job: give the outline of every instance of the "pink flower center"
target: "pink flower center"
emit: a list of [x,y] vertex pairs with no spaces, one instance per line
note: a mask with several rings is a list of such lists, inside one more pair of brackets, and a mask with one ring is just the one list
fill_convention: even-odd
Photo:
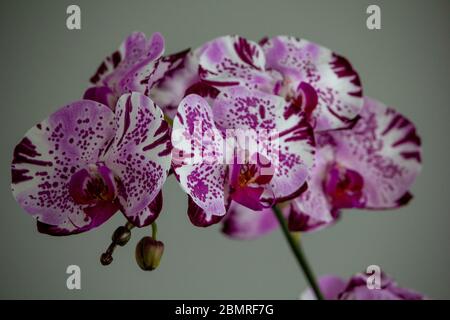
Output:
[[117,195],[117,178],[115,178],[113,173],[108,167],[100,163],[90,165],[74,173],[69,182],[69,193],[72,197],[75,203],[80,204],[94,204],[101,201],[113,202]]
[[233,200],[249,208],[257,211],[261,210],[265,207],[261,202],[261,198],[266,188],[273,176],[273,170],[268,159],[260,154],[256,154],[251,159],[242,164],[241,164],[236,161],[231,165],[230,170],[229,185],[230,183],[230,195]]
[[292,86],[292,82],[289,78],[285,78],[278,87],[275,88],[275,93],[280,96],[284,97],[286,101],[290,103],[290,104],[284,115],[287,119],[293,114],[297,114],[303,112],[309,120],[311,117],[313,112],[317,106],[318,102],[318,96],[316,90],[309,84],[305,82],[301,82],[295,91]]
[[323,182],[323,188],[325,193],[329,198],[334,208],[355,208],[362,207],[364,202],[363,195],[364,180],[362,176],[357,172],[335,163],[329,167],[328,173]]

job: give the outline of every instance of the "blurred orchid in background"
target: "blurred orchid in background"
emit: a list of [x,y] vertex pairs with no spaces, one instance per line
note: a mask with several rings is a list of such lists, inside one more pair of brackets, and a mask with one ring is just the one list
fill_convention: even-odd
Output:
[[[412,290],[404,288],[398,286],[396,282],[386,274],[382,273],[381,278],[380,288],[369,288],[367,284],[369,276],[364,273],[359,273],[351,277],[348,281],[334,275],[326,275],[319,278],[318,280],[320,288],[327,300],[423,300],[427,298],[425,296]],[[307,289],[301,294],[300,298],[303,300],[314,300],[316,299],[311,289]]]
[[[413,197],[409,191],[421,169],[421,142],[412,123],[396,111],[373,99],[365,98],[364,108],[360,114],[360,118],[353,128],[345,130],[335,130],[316,134],[316,155],[314,165],[307,183],[308,188],[301,195],[284,205],[283,211],[289,222],[289,230],[306,232],[320,229],[333,224],[340,215],[341,209],[353,208],[366,209],[393,209],[406,204]],[[278,223],[270,210],[265,210],[260,214],[240,207],[232,209],[224,222],[223,233],[235,238],[244,239],[257,238],[277,228]]]

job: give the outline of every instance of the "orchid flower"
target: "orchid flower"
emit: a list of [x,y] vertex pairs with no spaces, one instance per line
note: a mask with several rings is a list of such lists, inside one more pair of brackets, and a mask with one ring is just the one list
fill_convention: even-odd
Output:
[[129,222],[114,231],[111,243],[99,259],[103,265],[110,265],[115,247],[124,245],[131,239],[131,228],[152,225],[152,233],[137,243],[135,254],[137,263],[144,270],[153,270],[160,264],[165,245],[156,238],[157,232],[156,220],[162,209],[162,188],[170,169],[188,196],[188,217],[194,225],[204,227],[223,221],[223,232],[232,238],[253,239],[268,233],[281,225],[288,244],[312,289],[303,294],[303,298],[323,298],[321,289],[328,299],[423,299],[422,295],[400,288],[383,273],[380,291],[366,289],[367,278],[365,274],[354,275],[348,282],[334,276],[323,277],[318,285],[298,242],[289,231],[315,231],[335,223],[342,209],[390,209],[406,204],[412,197],[409,190],[421,168],[421,142],[413,124],[402,115],[379,102],[363,96],[360,78],[347,59],[315,43],[287,36],[278,36],[255,43],[239,36],[226,36],[215,39],[195,49],[164,56],[164,38],[157,32],[148,39],[139,31],[128,36],[116,51],[104,60],[90,80],[93,85],[85,91],[83,99],[63,107],[29,130],[14,150],[12,165],[12,191],[19,205],[37,220],[37,229],[43,233],[59,236],[81,233],[99,226],[120,210]]
[[38,231],[54,235],[67,235],[87,231],[100,225],[120,209],[132,225],[141,227],[152,223],[160,213],[162,205],[161,189],[170,167],[171,157],[170,129],[160,109],[147,97],[138,93],[121,95],[114,112],[108,107],[100,103],[88,100],[76,101],[61,108],[46,119],[29,130],[25,136],[15,148],[12,164],[12,189],[14,197],[24,210],[37,219]]
[[[422,300],[426,299],[425,296],[412,290],[400,287],[397,284],[394,280],[384,273],[381,274],[380,288],[369,288],[367,284],[370,280],[368,275],[364,273],[359,273],[351,277],[348,281],[334,275],[327,275],[323,276],[318,279],[319,285],[322,292],[327,300]],[[301,294],[300,298],[303,300],[315,300],[315,297],[312,291],[308,288]]]
[[[285,201],[297,196],[302,189],[313,162],[314,144],[311,128],[301,113],[286,117],[285,113],[289,106],[283,98],[260,91],[253,91],[241,86],[222,89],[211,105],[199,95],[191,94],[182,100],[173,123],[172,143],[174,147],[173,152],[173,166],[175,175],[183,189],[189,196],[188,215],[195,226],[206,226],[218,222],[224,216],[231,205],[237,204],[259,211],[281,201]],[[257,144],[257,148],[244,142],[248,138]]]
[[354,123],[362,107],[363,103],[361,82],[357,73],[347,59],[317,44],[301,39],[285,36],[278,36],[271,39],[264,39],[258,44],[239,36],[225,36],[213,40],[198,49],[199,75],[203,82],[219,90],[228,87],[243,86],[251,90],[258,90],[267,93],[277,95],[285,99],[288,106],[285,111],[286,115],[302,112],[313,127],[316,132],[348,127]]
[[126,38],[119,48],[102,62],[90,80],[94,86],[85,91],[84,98],[102,103],[109,106],[114,110],[118,98],[124,93],[138,92],[151,98],[163,111],[168,118],[173,118],[179,103],[184,96],[187,89],[193,84],[198,82],[198,63],[193,53],[188,49],[164,57],[164,39],[160,33],[154,33],[150,39],[146,39],[145,33],[139,32],[134,32]]
[[[364,108],[360,114],[360,119],[352,129],[331,131],[316,134],[316,154],[314,166],[307,181],[307,190],[284,206],[284,213],[288,218],[290,231],[304,231],[302,232],[317,230],[334,223],[340,214],[340,210],[346,208],[375,209],[391,209],[406,204],[412,197],[409,190],[421,169],[421,142],[412,122],[394,110],[373,99],[365,98]],[[274,230],[278,225],[269,208],[258,213],[239,207],[231,209],[224,223],[223,233],[238,239],[253,239]]]

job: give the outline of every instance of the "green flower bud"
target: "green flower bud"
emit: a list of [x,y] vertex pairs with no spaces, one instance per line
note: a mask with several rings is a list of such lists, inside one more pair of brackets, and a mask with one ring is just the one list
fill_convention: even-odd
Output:
[[143,238],[137,243],[135,254],[136,260],[141,269],[150,271],[156,269],[160,262],[164,249],[164,244],[160,241],[158,241],[149,236]]

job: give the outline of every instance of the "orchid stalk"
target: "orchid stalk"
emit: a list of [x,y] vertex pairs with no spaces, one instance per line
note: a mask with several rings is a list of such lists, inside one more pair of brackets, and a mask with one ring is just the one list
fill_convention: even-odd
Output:
[[275,204],[272,209],[281,227],[282,232],[300,267],[306,279],[318,300],[324,300],[324,297],[319,287],[315,276],[313,271],[310,266],[302,250],[300,242],[296,242],[293,236],[289,230],[287,224],[283,215],[279,208]]

